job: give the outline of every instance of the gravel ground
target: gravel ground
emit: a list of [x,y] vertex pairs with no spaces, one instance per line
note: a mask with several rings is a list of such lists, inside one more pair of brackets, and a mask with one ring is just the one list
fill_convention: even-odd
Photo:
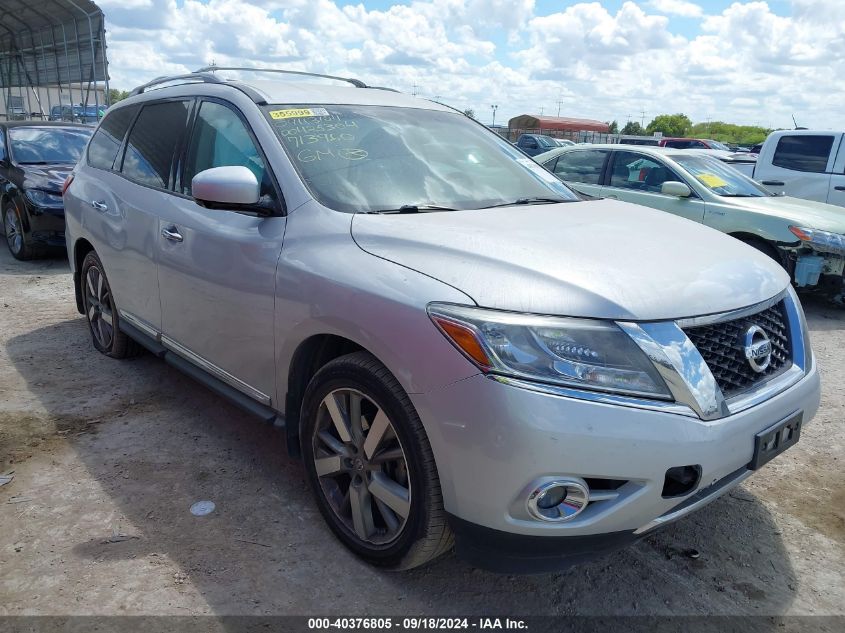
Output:
[[[249,419],[231,405],[149,355],[118,362],[94,352],[84,319],[76,313],[68,268],[61,258],[32,263],[15,262],[4,248],[0,251],[0,475],[14,470],[14,480],[0,488],[0,615],[254,614],[418,615],[427,614],[568,615],[845,614],[845,429],[845,310],[808,298],[804,301],[823,378],[822,407],[798,444],[723,499],[629,549],[555,575],[505,576],[475,570],[452,556],[422,570],[398,574],[378,572],[359,562],[332,537],[311,501],[300,463],[287,459],[281,434]],[[209,516],[195,518],[188,509],[196,500],[213,500],[218,508]]]

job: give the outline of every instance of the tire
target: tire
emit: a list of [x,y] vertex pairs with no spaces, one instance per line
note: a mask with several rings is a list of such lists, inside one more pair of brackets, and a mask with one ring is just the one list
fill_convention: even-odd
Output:
[[453,536],[446,519],[438,475],[431,448],[421,422],[408,397],[394,377],[380,362],[367,352],[356,352],[331,361],[318,371],[307,387],[301,411],[301,434],[307,477],[321,514],[340,541],[355,554],[373,565],[392,570],[405,570],[425,564],[452,549]]
[[18,260],[25,261],[45,256],[47,252],[46,247],[38,246],[31,243],[28,239],[24,230],[21,215],[14,203],[8,202],[3,208],[2,220],[3,224],[3,228],[7,246],[12,255]]
[[112,358],[121,359],[138,355],[142,348],[119,329],[119,317],[108,281],[101,261],[95,252],[91,251],[85,256],[80,272],[80,282],[84,313],[88,322],[94,346],[98,351]]

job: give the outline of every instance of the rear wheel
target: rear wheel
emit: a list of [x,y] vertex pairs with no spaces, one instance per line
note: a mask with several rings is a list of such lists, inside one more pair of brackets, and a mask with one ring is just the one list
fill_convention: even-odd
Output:
[[84,310],[89,326],[94,346],[100,352],[110,357],[119,359],[137,355],[141,350],[140,346],[119,329],[119,317],[109,283],[100,259],[92,250],[84,258],[80,273],[80,280]]
[[3,209],[3,225],[7,246],[14,257],[19,260],[29,260],[34,258],[43,256],[46,252],[46,248],[40,247],[32,244],[28,239],[23,228],[23,223],[19,212],[16,206],[12,203],[8,203]]
[[420,420],[407,395],[390,372],[369,353],[357,352],[331,361],[314,376],[307,388],[302,410],[303,451],[310,484],[322,515],[338,538],[352,551],[372,564],[396,570],[413,568],[426,563],[450,549],[453,542],[444,512],[438,476],[431,449]]

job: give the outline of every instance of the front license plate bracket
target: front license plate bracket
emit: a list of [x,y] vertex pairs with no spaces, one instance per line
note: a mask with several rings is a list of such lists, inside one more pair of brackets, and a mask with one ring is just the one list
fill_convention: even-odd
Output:
[[765,429],[755,435],[754,454],[747,467],[752,470],[756,470],[775,457],[799,441],[803,418],[803,412],[799,411]]

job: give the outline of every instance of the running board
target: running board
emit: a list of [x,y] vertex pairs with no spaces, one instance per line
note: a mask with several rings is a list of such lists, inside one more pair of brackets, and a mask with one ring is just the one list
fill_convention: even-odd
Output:
[[121,319],[119,323],[119,329],[154,355],[219,395],[225,398],[246,412],[278,428],[284,428],[284,417],[270,407],[256,401],[213,376],[194,364],[180,356],[134,326]]

